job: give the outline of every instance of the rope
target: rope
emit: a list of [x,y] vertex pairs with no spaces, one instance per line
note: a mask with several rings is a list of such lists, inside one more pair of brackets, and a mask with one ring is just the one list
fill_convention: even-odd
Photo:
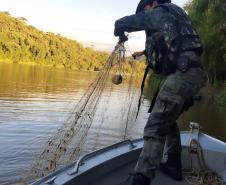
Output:
[[[222,180],[217,174],[217,173],[213,171],[208,168],[205,161],[202,147],[199,142],[195,139],[193,139],[190,141],[189,148],[189,153],[192,154],[196,154],[198,162],[200,169],[197,169],[193,167],[193,162],[191,157],[191,170],[185,170],[183,173],[185,177],[185,181],[190,185],[226,185]],[[193,148],[193,146],[196,146],[196,148]]]

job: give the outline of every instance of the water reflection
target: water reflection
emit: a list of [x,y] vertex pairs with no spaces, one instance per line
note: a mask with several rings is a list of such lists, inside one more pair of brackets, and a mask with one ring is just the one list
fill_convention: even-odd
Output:
[[211,102],[199,102],[201,103],[196,103],[196,105],[187,112],[184,113],[179,120],[180,126],[183,130],[187,129],[187,123],[191,121],[196,122],[201,124],[201,131],[203,132],[226,142],[226,117],[225,113],[226,111],[225,109],[221,109]]
[[[0,184],[12,184],[21,182],[21,179],[29,168],[34,160],[43,150],[44,145],[50,136],[54,135],[56,131],[64,122],[69,115],[74,107],[96,75],[95,73],[83,72],[75,72],[36,66],[30,66],[14,64],[0,64],[0,156]],[[125,134],[125,127],[124,123],[125,115],[125,106],[128,102],[128,84],[126,83],[120,86],[112,86],[112,83],[109,83],[107,88],[99,105],[94,120],[84,144],[81,151],[86,152],[95,150],[119,141],[123,139]],[[145,117],[146,107],[144,106],[141,111],[141,116],[139,117],[138,124],[133,124],[129,126],[127,136],[133,138],[141,137]]]
[[2,63],[4,64],[0,64],[0,84],[1,82],[0,91],[0,97],[6,97],[6,96],[10,97],[10,95],[15,98],[16,97],[24,97],[28,98],[28,94],[33,97],[34,95],[33,93],[40,95],[49,95],[57,93],[65,92],[65,90],[74,91],[72,90],[80,91],[80,89],[84,90],[85,84],[87,85],[87,81],[92,75],[92,73],[88,73],[78,72],[76,73],[63,70],[44,67],[36,66],[31,66],[23,65],[23,67],[18,64],[6,64]]
[[[70,114],[73,107],[74,107],[96,75],[95,73],[83,72],[75,72],[36,66],[30,66],[14,64],[0,64],[0,159],[0,184],[14,184],[19,182],[29,168],[33,161],[43,149],[44,145],[50,136],[52,136],[63,123]],[[91,128],[89,132],[82,150],[86,152],[92,151],[114,143],[123,139],[125,134],[125,125],[123,124],[126,113],[125,106],[128,102],[128,84],[125,83],[120,86],[113,86],[110,82],[99,105]],[[209,134],[226,141],[226,119],[224,113],[219,111],[211,104],[207,102],[207,104],[198,104],[188,112],[184,114],[179,121],[182,129],[187,129],[189,121],[196,121],[202,123],[203,130]],[[143,128],[148,117],[147,110],[149,107],[149,102],[145,100],[143,104],[136,124],[130,124],[126,135],[130,138],[137,138],[142,136]],[[147,86],[146,94],[150,95],[151,88]]]

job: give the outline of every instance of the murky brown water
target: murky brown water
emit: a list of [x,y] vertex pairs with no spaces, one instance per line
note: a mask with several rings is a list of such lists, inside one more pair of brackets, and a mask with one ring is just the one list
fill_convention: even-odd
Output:
[[[35,158],[42,150],[45,143],[51,135],[53,135],[56,131],[63,123],[69,115],[71,110],[87,88],[89,83],[95,78],[96,73],[82,72],[74,72],[57,69],[53,69],[36,66],[29,66],[14,64],[0,64],[0,184],[11,184],[18,183],[32,163]],[[82,151],[87,152],[98,149],[119,141],[123,139],[125,135],[125,125],[121,124],[120,120],[122,120],[124,109],[122,105],[127,104],[127,84],[120,86],[108,86],[98,107],[97,115],[96,115]],[[220,139],[226,141],[226,120],[225,111],[220,112],[214,105],[200,103],[195,105],[194,109],[184,114],[179,121],[182,129],[187,129],[189,121],[193,121],[200,122],[204,128],[203,131]],[[130,125],[127,137],[132,138],[137,138],[142,136],[143,127],[148,117],[147,111],[149,103],[146,99],[142,106],[140,115],[136,124]]]

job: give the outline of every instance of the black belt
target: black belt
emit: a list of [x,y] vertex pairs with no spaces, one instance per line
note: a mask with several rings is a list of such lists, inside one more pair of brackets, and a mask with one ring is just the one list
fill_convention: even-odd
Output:
[[[202,65],[197,60],[193,60],[188,56],[184,55],[185,52],[184,52],[180,54],[177,59],[177,69],[183,72],[185,72],[189,70],[191,68],[199,68],[203,69]],[[194,52],[197,56],[197,57],[199,56],[195,51],[191,51],[189,52]]]

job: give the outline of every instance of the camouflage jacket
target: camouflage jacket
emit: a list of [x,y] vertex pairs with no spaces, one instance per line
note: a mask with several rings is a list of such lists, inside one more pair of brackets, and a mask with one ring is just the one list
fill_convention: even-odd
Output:
[[[158,57],[167,57],[163,55],[166,55],[171,61],[175,61],[175,53],[186,51],[196,50],[201,50],[202,46],[201,42],[197,33],[192,26],[191,21],[183,9],[171,3],[165,3],[167,4],[160,5],[153,9],[149,10],[133,15],[124,17],[120,19],[115,22],[115,30],[114,32],[115,36],[120,36],[124,34],[124,32],[133,32],[145,30],[146,32],[146,52],[148,61],[153,63],[156,60],[153,60],[153,53],[156,54],[155,50],[156,46],[161,42],[161,45],[163,45],[162,52],[158,52]],[[163,52],[167,50],[167,52]]]

